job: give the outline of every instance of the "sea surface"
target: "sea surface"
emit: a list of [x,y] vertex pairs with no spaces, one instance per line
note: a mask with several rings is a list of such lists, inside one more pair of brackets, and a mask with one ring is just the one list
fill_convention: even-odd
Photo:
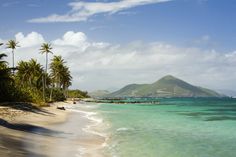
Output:
[[95,130],[107,136],[106,144],[104,146],[104,150],[103,152],[105,156],[120,157],[236,157],[236,99],[224,98],[164,98],[154,99],[160,101],[158,103],[150,104],[146,102],[155,100],[150,98],[146,98],[145,103],[139,104],[110,104],[106,103],[100,104],[85,104],[86,107],[90,112],[97,113],[94,118],[100,119],[104,127],[100,130]]

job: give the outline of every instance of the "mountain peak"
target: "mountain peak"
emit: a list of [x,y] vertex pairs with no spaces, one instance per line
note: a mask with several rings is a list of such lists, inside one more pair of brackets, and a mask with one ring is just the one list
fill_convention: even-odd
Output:
[[171,75],[166,75],[159,80],[154,83],[150,84],[134,84],[128,85],[117,91],[108,95],[111,97],[220,97],[221,95],[214,91],[192,85],[182,80]]
[[161,78],[152,84],[164,83],[165,81],[166,83],[169,82],[167,83],[178,81],[179,81],[181,80],[171,75],[167,75]]
[[163,77],[159,80],[170,80],[177,79],[177,78],[171,75],[167,75]]

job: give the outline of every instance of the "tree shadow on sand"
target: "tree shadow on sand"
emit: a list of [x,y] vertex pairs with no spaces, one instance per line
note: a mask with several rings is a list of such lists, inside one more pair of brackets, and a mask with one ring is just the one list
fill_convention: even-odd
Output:
[[35,134],[46,136],[54,136],[60,134],[64,133],[62,132],[56,131],[49,129],[39,126],[29,124],[17,123],[9,123],[9,122],[5,120],[0,118],[0,126],[2,126],[9,129],[20,131],[22,131]]
[[42,155],[35,152],[33,152],[29,150],[28,151],[26,147],[25,148],[25,144],[29,142],[23,139],[20,139],[16,137],[8,135],[1,135],[0,133],[0,156],[9,157],[47,157],[44,155]]
[[7,102],[5,103],[1,103],[0,106],[2,106],[12,108],[16,110],[26,111],[27,112],[31,112],[44,115],[56,115],[52,113],[47,111],[44,109],[36,106],[30,103],[24,102],[18,102],[10,103],[12,102]]

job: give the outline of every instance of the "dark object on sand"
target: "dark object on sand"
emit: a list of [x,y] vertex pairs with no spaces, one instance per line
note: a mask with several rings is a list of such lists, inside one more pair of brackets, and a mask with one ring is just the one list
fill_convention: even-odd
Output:
[[74,102],[73,100],[73,104],[76,104],[75,100]]
[[66,110],[65,107],[57,107],[57,109],[64,110]]

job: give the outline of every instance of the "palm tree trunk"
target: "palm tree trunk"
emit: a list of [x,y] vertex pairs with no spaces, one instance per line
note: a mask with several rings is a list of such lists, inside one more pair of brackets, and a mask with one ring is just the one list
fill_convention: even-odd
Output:
[[43,98],[44,102],[46,102],[45,95],[45,89],[44,80],[45,80],[43,75],[42,79],[43,89]]
[[14,69],[15,71],[14,66],[14,49],[12,49],[12,63],[13,67],[12,65],[13,70],[12,68],[13,72],[13,76],[14,74]]
[[52,102],[52,98],[54,86],[54,83],[52,83],[52,85],[50,95],[50,102]]
[[45,69],[47,74],[47,70],[48,58],[48,53],[46,53],[46,64]]
[[48,53],[46,53],[46,64],[45,71],[46,69],[45,76],[45,89],[47,89],[47,72],[48,58]]
[[46,52],[46,59],[45,72],[43,84],[44,88],[43,87],[44,91],[44,102],[46,102],[46,92],[45,94],[46,90],[47,85],[46,87],[47,83],[46,81],[47,77],[47,65],[48,59],[48,55]]

